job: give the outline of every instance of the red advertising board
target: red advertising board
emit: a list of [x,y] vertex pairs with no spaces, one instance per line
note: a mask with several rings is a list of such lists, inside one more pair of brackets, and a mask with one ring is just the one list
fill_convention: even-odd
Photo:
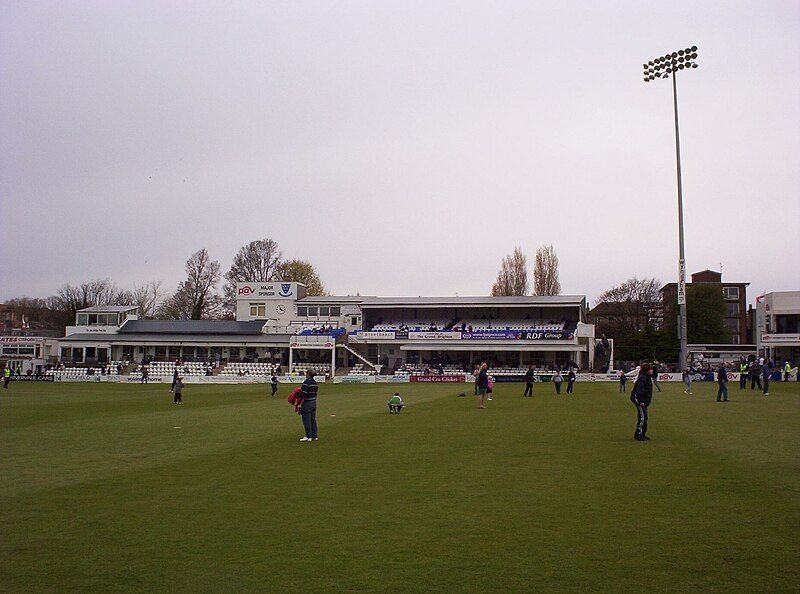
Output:
[[459,375],[455,376],[451,375],[419,375],[415,376],[411,375],[410,380],[412,382],[435,383],[464,383],[465,380],[464,375]]

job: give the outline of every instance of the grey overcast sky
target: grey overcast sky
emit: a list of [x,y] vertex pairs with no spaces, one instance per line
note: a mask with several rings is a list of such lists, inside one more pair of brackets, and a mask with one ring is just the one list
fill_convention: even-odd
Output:
[[69,1],[0,3],[0,246],[0,298],[52,295],[63,283],[109,277],[123,287],[159,278],[170,290],[181,278],[186,258],[204,246],[226,271],[239,245],[266,236],[278,241],[285,256],[307,259],[316,264],[327,287],[336,294],[419,295],[488,294],[502,257],[518,244],[531,258],[539,244],[553,244],[559,256],[563,292],[596,295],[635,274],[673,281],[677,274],[675,154],[670,80],[643,83],[642,63],[670,51],[697,44],[700,68],[679,75],[678,88],[683,159],[688,272],[722,267],[725,280],[751,282],[748,300],[765,291],[800,289],[800,2],[792,1],[593,2],[279,1],[272,2]]

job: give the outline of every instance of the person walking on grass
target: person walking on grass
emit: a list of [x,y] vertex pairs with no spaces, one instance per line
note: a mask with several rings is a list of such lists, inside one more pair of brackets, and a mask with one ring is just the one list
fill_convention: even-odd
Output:
[[271,396],[275,396],[278,390],[278,379],[276,375],[272,375],[271,380]]
[[560,369],[556,368],[552,379],[557,394],[561,394],[561,386],[563,381],[563,377],[561,374]]
[[661,390],[660,385],[658,379],[659,365],[658,361],[654,361],[652,368],[652,382],[660,394]]
[[176,383],[178,379],[179,375],[178,367],[179,361],[176,361],[170,390],[172,392],[174,392]]
[[627,376],[624,371],[620,372],[619,380],[620,388],[619,386],[619,391],[623,393],[627,392],[626,391],[626,385],[628,380]]
[[488,375],[488,366],[486,362],[484,362],[480,365],[476,379],[476,385],[478,401],[478,405],[480,409],[485,409],[485,400],[487,395],[489,382]]
[[480,366],[476,366],[473,372],[473,375],[475,379],[474,384],[474,392],[475,396],[478,396],[478,378],[480,371]]
[[534,374],[533,365],[529,365],[528,369],[524,377],[525,385],[524,397],[533,397],[533,392]]
[[652,374],[652,370],[649,364],[643,363],[640,368],[639,374],[633,387],[630,399],[637,409],[637,422],[634,434],[634,439],[638,441],[650,441],[646,435],[648,427],[648,410],[652,400],[653,389]]
[[783,381],[785,382],[789,382],[790,378],[791,370],[792,368],[790,363],[787,359],[785,362],[784,369],[784,377]]
[[299,441],[303,442],[318,441],[317,419],[316,418],[318,385],[314,378],[313,371],[310,369],[306,371],[306,378],[301,387],[301,396],[303,400],[300,408],[300,412],[305,432],[305,436]]
[[574,394],[574,384],[576,380],[576,375],[574,369],[570,367],[567,378],[567,394]]
[[181,377],[175,377],[173,384],[173,390],[174,396],[173,403],[176,404],[182,405],[182,391],[184,387],[184,384]]
[[143,366],[141,372],[141,376],[140,383],[144,384],[148,384],[149,371],[147,367],[148,366]]
[[685,387],[684,393],[692,396],[692,389],[691,391],[692,381],[692,372],[690,368],[685,368],[683,371],[682,376]]
[[728,379],[727,370],[723,362],[718,369],[717,378],[719,384],[717,398],[717,402],[725,401],[726,403],[728,400],[728,391],[727,387]]
[[11,370],[9,366],[4,367],[3,376],[3,387],[4,389],[8,389],[9,384],[11,380]]

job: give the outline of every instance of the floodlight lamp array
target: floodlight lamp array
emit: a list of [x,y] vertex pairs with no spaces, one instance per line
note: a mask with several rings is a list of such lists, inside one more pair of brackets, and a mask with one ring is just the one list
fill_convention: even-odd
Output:
[[643,70],[644,82],[650,82],[658,78],[669,78],[670,74],[678,72],[680,70],[697,68],[698,64],[694,61],[698,58],[697,50],[697,46],[692,46],[687,48],[672,52],[653,59],[643,65]]

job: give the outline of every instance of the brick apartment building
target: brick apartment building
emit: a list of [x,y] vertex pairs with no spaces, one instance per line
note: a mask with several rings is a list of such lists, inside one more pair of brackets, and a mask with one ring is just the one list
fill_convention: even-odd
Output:
[[[746,289],[749,283],[735,282],[723,282],[721,273],[709,270],[704,270],[691,275],[691,282],[687,286],[694,284],[718,285],[723,295],[725,306],[725,312],[724,323],[731,332],[731,344],[748,344],[748,316],[746,294]],[[661,290],[665,309],[677,306],[677,283],[667,283]]]

